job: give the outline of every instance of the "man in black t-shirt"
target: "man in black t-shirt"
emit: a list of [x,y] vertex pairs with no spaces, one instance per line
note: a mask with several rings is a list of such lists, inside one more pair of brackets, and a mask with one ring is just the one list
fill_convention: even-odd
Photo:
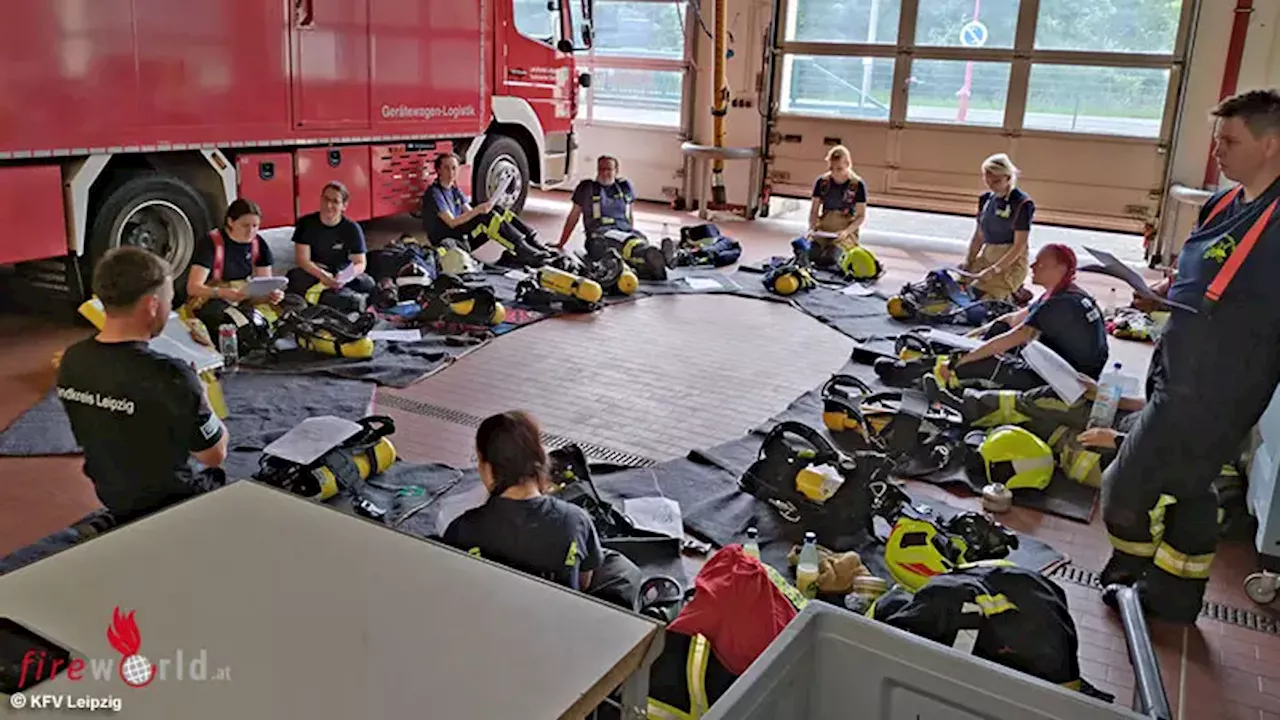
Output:
[[293,237],[297,267],[287,273],[290,292],[304,297],[312,304],[326,304],[344,311],[363,311],[368,294],[375,289],[376,283],[365,273],[367,248],[364,233],[358,224],[343,216],[351,195],[343,183],[332,181],[324,187],[321,194],[321,211],[301,217],[295,225]]
[[[106,311],[101,332],[66,349],[59,366],[56,391],[69,417],[74,434],[84,453],[84,471],[93,483],[99,499],[118,522],[127,522],[226,483],[220,467],[227,455],[228,433],[209,407],[203,385],[190,366],[152,351],[147,344],[165,328],[173,299],[172,279],[161,259],[142,248],[124,247],[113,250],[102,257],[94,274],[94,288]],[[193,467],[193,458],[205,467]]]

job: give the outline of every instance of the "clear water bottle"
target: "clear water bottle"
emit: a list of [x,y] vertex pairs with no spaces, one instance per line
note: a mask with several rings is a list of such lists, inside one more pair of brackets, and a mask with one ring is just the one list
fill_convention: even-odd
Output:
[[1113,365],[1112,369],[1101,376],[1088,421],[1088,427],[1111,428],[1113,424],[1121,396],[1128,383],[1121,371],[1122,364],[1118,362]]
[[219,349],[223,357],[224,367],[228,369],[234,368],[238,363],[238,352],[237,329],[234,324],[229,323],[219,326]]
[[671,238],[670,229],[669,223],[665,222],[664,221],[662,229],[661,239]]
[[746,531],[746,538],[743,544],[743,549],[745,554],[758,560],[760,559],[760,549],[758,541],[758,530],[754,527],[749,527]]
[[819,558],[816,534],[812,532],[806,532],[804,539],[804,543],[798,558],[796,573],[796,587],[805,597],[812,598],[816,597],[818,590]]

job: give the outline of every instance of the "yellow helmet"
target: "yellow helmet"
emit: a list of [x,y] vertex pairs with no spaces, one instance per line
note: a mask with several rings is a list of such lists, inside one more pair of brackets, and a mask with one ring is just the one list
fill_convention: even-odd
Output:
[[926,520],[902,517],[895,522],[885,545],[885,562],[892,579],[900,585],[914,592],[925,585],[932,578],[949,572],[955,567],[942,553],[938,543],[948,542],[945,538],[938,537],[939,531],[935,524]]
[[844,250],[838,260],[839,267],[846,277],[857,280],[870,280],[879,277],[882,273],[880,263],[871,251],[859,245]]
[[988,433],[978,449],[985,465],[988,482],[1002,483],[1010,489],[1030,489],[1043,490],[1049,485],[1053,477],[1055,465],[1053,450],[1046,442],[1024,428],[1008,425],[996,428]]

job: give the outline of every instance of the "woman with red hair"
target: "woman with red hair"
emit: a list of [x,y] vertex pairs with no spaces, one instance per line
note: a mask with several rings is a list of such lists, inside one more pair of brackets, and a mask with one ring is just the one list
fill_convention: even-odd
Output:
[[1032,283],[1047,290],[1026,308],[1004,316],[980,331],[987,342],[959,358],[953,365],[954,369],[1008,352],[1037,340],[1061,356],[1079,372],[1093,379],[1098,379],[1106,366],[1109,354],[1105,324],[1101,310],[1093,298],[1075,284],[1077,261],[1075,253],[1070,247],[1060,244],[1049,244],[1042,247],[1031,266]]

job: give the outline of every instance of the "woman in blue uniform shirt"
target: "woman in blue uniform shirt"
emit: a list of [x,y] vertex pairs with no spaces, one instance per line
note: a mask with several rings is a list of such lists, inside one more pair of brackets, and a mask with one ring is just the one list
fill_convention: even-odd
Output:
[[1006,154],[1000,153],[988,157],[982,165],[983,179],[988,190],[980,196],[975,230],[962,268],[977,275],[974,286],[984,297],[1008,301],[1022,288],[1028,273],[1028,241],[1036,205],[1027,194],[1016,186],[1018,170]]
[[816,232],[836,234],[836,238],[822,237],[812,237],[811,256],[818,266],[827,266],[834,264],[840,250],[857,246],[861,227],[865,221],[867,196],[865,184],[853,170],[850,152],[844,145],[832,147],[825,158],[829,169],[815,181],[809,219],[809,230],[811,235]]
[[1096,380],[1105,369],[1109,354],[1106,330],[1101,310],[1091,296],[1075,284],[1077,261],[1074,251],[1066,245],[1048,244],[1041,249],[1031,267],[1033,284],[1046,288],[1046,292],[1028,307],[1000,318],[983,332],[988,340],[981,346],[959,358],[948,370],[955,370],[1010,351],[1037,340],[1066,360],[1076,371]]

